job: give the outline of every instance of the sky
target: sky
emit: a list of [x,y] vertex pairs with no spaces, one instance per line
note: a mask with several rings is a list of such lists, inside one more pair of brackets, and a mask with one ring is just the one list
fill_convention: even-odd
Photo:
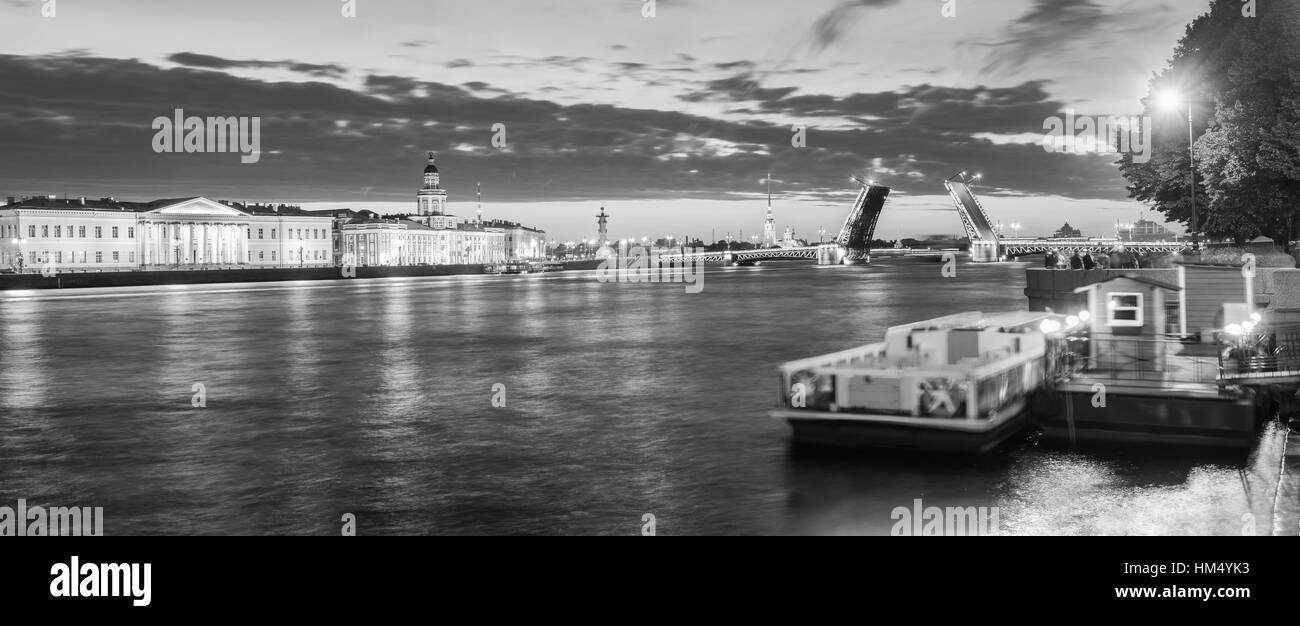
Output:
[[[807,239],[838,230],[857,190],[849,175],[876,180],[894,191],[876,232],[880,238],[960,233],[961,225],[941,182],[959,170],[984,174],[978,191],[994,221],[1022,224],[1021,234],[1049,234],[1067,220],[1090,235],[1112,235],[1114,223],[1136,221],[1145,207],[1129,200],[1113,154],[1048,152],[1043,146],[1045,119],[1072,111],[1080,115],[1136,115],[1151,74],[1163,68],[1189,22],[1208,8],[1208,0],[621,0],[278,0],[0,0],[0,86],[0,186],[6,196],[46,194],[147,200],[198,195],[222,199],[411,212],[427,152],[435,151],[454,214],[474,215],[476,182],[483,184],[484,215],[540,226],[558,241],[595,237],[595,214],[606,205],[613,237],[747,235],[760,231],[766,207],[764,180],[770,171],[777,224]],[[153,121],[180,108],[188,115],[259,117],[261,154],[256,163],[242,163],[238,154],[156,152]],[[794,145],[795,125],[804,127],[802,146]]]

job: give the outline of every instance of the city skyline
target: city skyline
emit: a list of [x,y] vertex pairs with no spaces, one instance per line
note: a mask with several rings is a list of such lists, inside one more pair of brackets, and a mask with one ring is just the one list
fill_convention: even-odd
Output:
[[[0,182],[7,194],[106,195],[153,197],[192,195],[356,207],[407,199],[412,155],[435,149],[447,167],[452,210],[472,214],[474,183],[483,182],[486,203],[537,203],[535,221],[562,239],[586,237],[599,204],[626,206],[628,223],[695,232],[760,228],[764,204],[758,201],[751,220],[722,219],[734,209],[717,201],[763,197],[762,178],[770,170],[777,179],[777,221],[805,234],[838,225],[855,191],[848,174],[870,177],[892,187],[916,212],[886,211],[881,228],[914,235],[960,231],[956,215],[937,226],[930,211],[953,211],[940,182],[961,168],[983,170],[990,213],[1029,232],[1054,230],[1065,218],[1103,236],[1115,221],[1133,221],[1143,206],[1128,199],[1112,155],[1048,153],[1042,148],[1044,119],[1071,110],[1090,115],[1131,115],[1140,111],[1146,78],[1206,3],[1183,2],[1140,8],[1117,2],[956,2],[954,17],[943,17],[943,5],[878,0],[826,1],[797,6],[672,1],[576,4],[496,1],[472,8],[393,0],[356,3],[354,17],[344,17],[342,4],[297,1],[265,6],[256,3],[138,2],[131,9],[63,2],[46,18],[47,1],[12,0],[0,12],[15,27],[0,48],[0,79],[15,89],[0,120],[8,155]],[[179,108],[198,116],[259,116],[263,151],[257,163],[246,164],[229,154],[159,154],[151,149],[151,120]],[[194,23],[241,32],[238,48],[218,37],[194,37]],[[149,37],[131,36],[142,16],[150,18]],[[792,145],[793,125],[804,125],[804,148]]]

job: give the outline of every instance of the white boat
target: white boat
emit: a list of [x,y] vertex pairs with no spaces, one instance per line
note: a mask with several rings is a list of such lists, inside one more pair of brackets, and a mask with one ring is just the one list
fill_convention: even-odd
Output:
[[986,452],[1027,429],[1026,395],[1047,382],[1046,357],[1050,342],[1044,330],[1060,329],[1062,316],[1049,313],[1018,311],[992,315],[970,312],[889,328],[883,341],[827,355],[793,361],[780,365],[780,406],[771,416],[790,421],[796,442],[825,445],[920,450]]

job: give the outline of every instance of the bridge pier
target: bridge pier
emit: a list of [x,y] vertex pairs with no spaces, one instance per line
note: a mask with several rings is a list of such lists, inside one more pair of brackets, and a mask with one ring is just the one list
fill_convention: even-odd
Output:
[[978,263],[991,262],[995,262],[999,261],[1001,256],[999,242],[995,240],[991,241],[984,241],[972,240],[970,244],[970,261]]
[[819,266],[838,265],[843,264],[845,260],[845,250],[841,247],[837,245],[823,245],[818,247],[816,264]]

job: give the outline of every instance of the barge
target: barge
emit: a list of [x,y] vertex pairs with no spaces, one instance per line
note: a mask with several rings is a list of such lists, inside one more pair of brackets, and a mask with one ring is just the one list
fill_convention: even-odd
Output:
[[788,362],[779,366],[780,406],[770,415],[789,422],[796,443],[826,446],[979,453],[988,452],[1029,429],[1026,396],[1048,383],[1048,335],[1043,328],[1061,327],[1063,317],[1050,313],[1018,311],[992,315],[970,312],[888,328],[883,341],[835,353]]

